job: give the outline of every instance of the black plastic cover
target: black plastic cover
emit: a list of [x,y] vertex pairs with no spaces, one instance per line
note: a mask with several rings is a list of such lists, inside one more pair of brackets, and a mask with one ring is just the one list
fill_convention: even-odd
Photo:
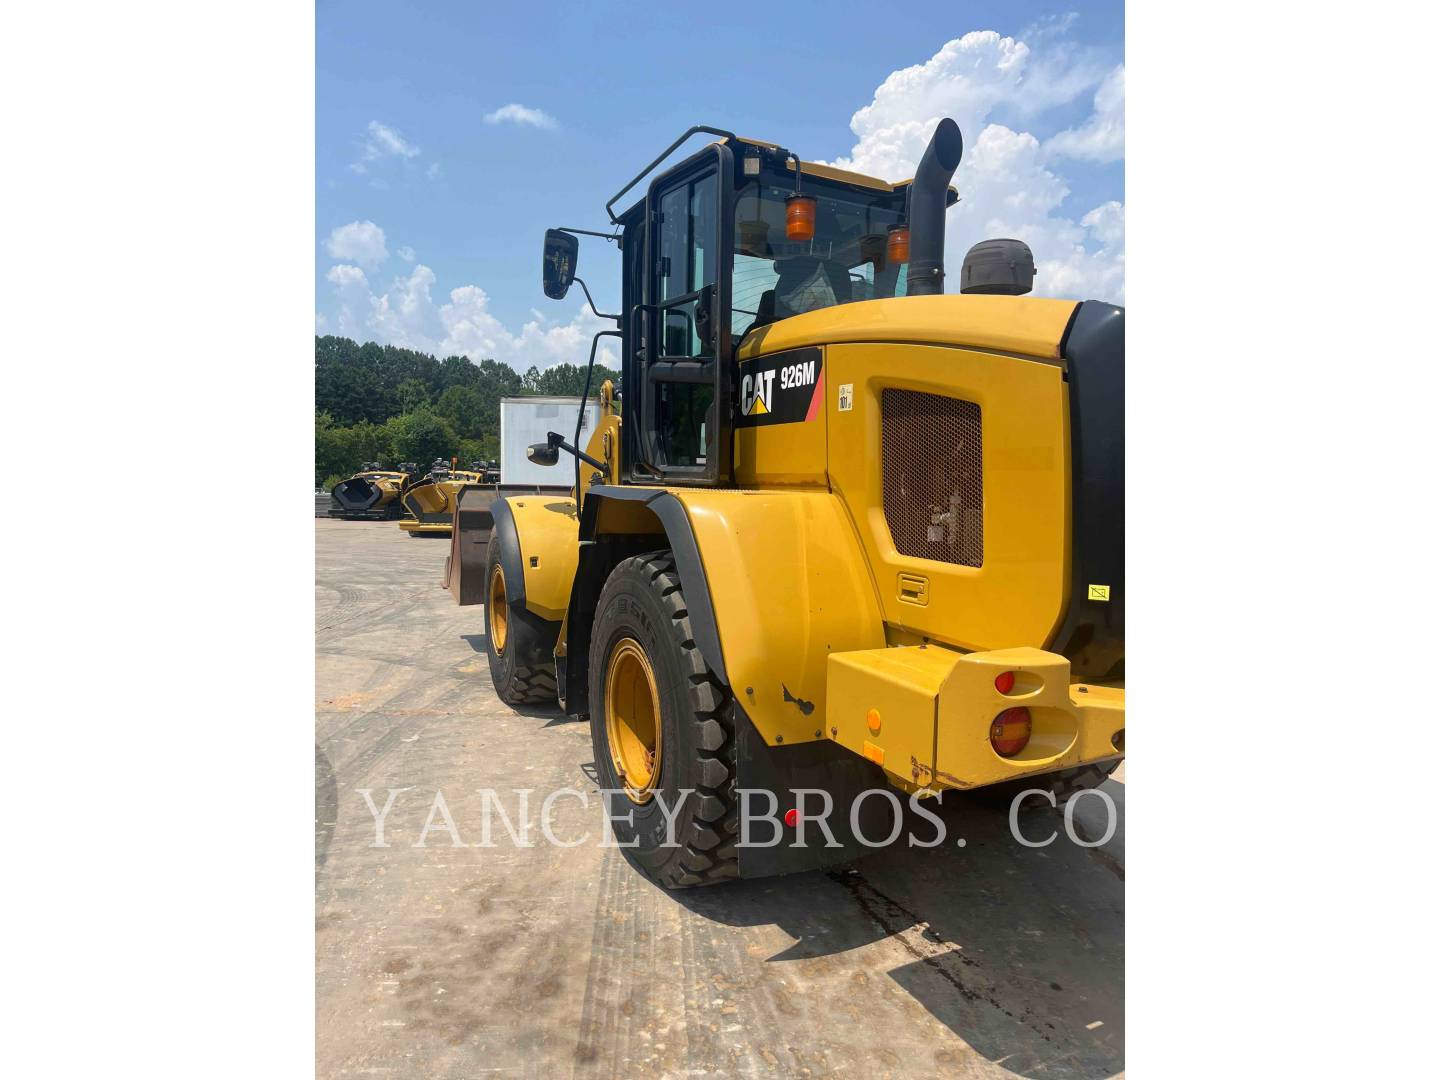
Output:
[[976,244],[967,252],[961,270],[961,293],[977,294],[1024,295],[1032,290],[1035,274],[1035,265],[1032,251],[1023,241],[1012,239],[990,239]]

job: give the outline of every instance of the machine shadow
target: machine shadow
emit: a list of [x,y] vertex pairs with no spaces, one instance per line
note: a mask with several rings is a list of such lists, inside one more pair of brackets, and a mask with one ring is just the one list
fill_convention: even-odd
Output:
[[[1059,813],[1047,809],[1022,815],[1022,830],[1029,839],[1042,840],[1053,831],[1057,838],[1045,848],[1027,849],[1010,835],[1008,814],[952,794],[939,809],[947,839],[938,848],[887,848],[846,867],[669,894],[701,917],[729,926],[775,925],[796,941],[765,962],[776,963],[839,954],[891,937],[911,959],[888,972],[895,983],[979,1053],[1021,1076],[1106,1077],[1124,1069],[1124,871],[1113,855],[1099,858],[1067,839]],[[922,818],[906,823],[918,841],[933,839],[936,830]]]

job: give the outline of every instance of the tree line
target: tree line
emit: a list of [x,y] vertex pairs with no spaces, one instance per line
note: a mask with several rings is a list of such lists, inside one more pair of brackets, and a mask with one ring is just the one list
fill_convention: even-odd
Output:
[[[315,480],[324,491],[374,460],[389,468],[408,461],[427,467],[433,460],[457,458],[462,462],[498,459],[500,399],[512,395],[579,395],[584,387],[586,368],[565,362],[542,371],[532,365],[522,376],[507,364],[488,358],[475,363],[460,355],[441,359],[413,350],[369,342],[363,344],[338,336],[317,336],[315,360],[316,431]],[[591,386],[592,396],[607,377],[619,385],[619,374],[597,363]]]

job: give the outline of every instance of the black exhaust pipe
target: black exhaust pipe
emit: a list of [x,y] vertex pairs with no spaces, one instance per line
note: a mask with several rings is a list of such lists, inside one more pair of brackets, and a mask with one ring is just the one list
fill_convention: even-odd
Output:
[[944,285],[944,221],[950,181],[962,157],[963,139],[957,124],[949,117],[940,121],[918,166],[909,193],[910,260],[907,278],[907,295],[931,295],[943,293]]

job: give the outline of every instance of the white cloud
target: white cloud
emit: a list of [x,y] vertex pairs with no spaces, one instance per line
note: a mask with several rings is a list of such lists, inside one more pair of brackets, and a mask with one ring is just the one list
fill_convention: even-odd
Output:
[[[377,120],[371,120],[359,144],[359,158],[346,166],[355,175],[371,177],[370,186],[384,190],[388,185],[382,174],[413,171],[419,168],[419,163],[413,161],[423,153],[420,148],[409,141],[396,129]],[[426,175],[433,179],[439,174],[440,165],[436,161],[427,168]]]
[[1099,163],[1106,163],[1123,159],[1125,138],[1124,106],[1125,102],[1124,81],[1124,66],[1120,65],[1115,68],[1100,86],[1094,97],[1094,110],[1089,118],[1079,127],[1066,130],[1046,141],[1045,149],[1053,157],[1068,157]]
[[1123,247],[1124,241],[1124,205],[1117,201],[1110,201],[1086,214],[1081,220],[1081,224],[1089,229],[1097,241],[1106,246]]
[[372,161],[387,157],[413,158],[421,153],[420,148],[410,143],[396,130],[377,121],[371,121],[367,128],[367,135],[362,145],[362,156],[365,160]]
[[399,248],[397,251],[398,256],[406,262],[413,263],[416,258],[416,253],[412,247],[407,245]]
[[554,129],[557,125],[556,120],[543,110],[529,107],[516,103],[510,103],[485,115],[484,122],[493,125],[507,122],[544,129]]
[[383,262],[388,256],[384,231],[373,222],[367,220],[353,222],[333,229],[326,242],[326,251],[332,259],[349,261],[373,268]]
[[[327,276],[335,291],[338,333],[360,340],[371,340],[420,350],[437,356],[464,355],[474,361],[489,357],[505,362],[522,372],[532,365],[543,370],[561,362],[585,364],[592,334],[611,325],[583,307],[566,323],[558,323],[532,311],[533,318],[514,333],[490,311],[488,294],[477,285],[464,285],[449,291],[448,302],[437,303],[431,294],[436,282],[434,271],[420,263],[406,276],[398,277],[381,293],[374,292],[361,268],[349,264],[332,267]],[[602,344],[596,358],[612,367],[619,363],[614,349]]]
[[[872,102],[855,113],[850,124],[858,142],[835,165],[892,180],[911,177],[940,117],[951,116],[960,125],[967,146],[953,182],[962,199],[947,214],[947,288],[959,289],[958,263],[971,245],[986,238],[1009,237],[1023,240],[1032,248],[1037,262],[1036,295],[1124,301],[1123,204],[1109,203],[1076,220],[1059,212],[1071,186],[1052,166],[1057,157],[1032,134],[992,121],[992,113],[1021,118],[1076,99],[1098,86],[1096,115],[1075,131],[1093,131],[1093,152],[1123,154],[1123,117],[1116,137],[1112,120],[1123,107],[1123,68],[1109,72],[1090,57],[1058,44],[1037,55],[1025,42],[979,30],[948,42],[925,63],[895,71],[875,91]],[[1077,134],[1070,145],[1081,145]]]

